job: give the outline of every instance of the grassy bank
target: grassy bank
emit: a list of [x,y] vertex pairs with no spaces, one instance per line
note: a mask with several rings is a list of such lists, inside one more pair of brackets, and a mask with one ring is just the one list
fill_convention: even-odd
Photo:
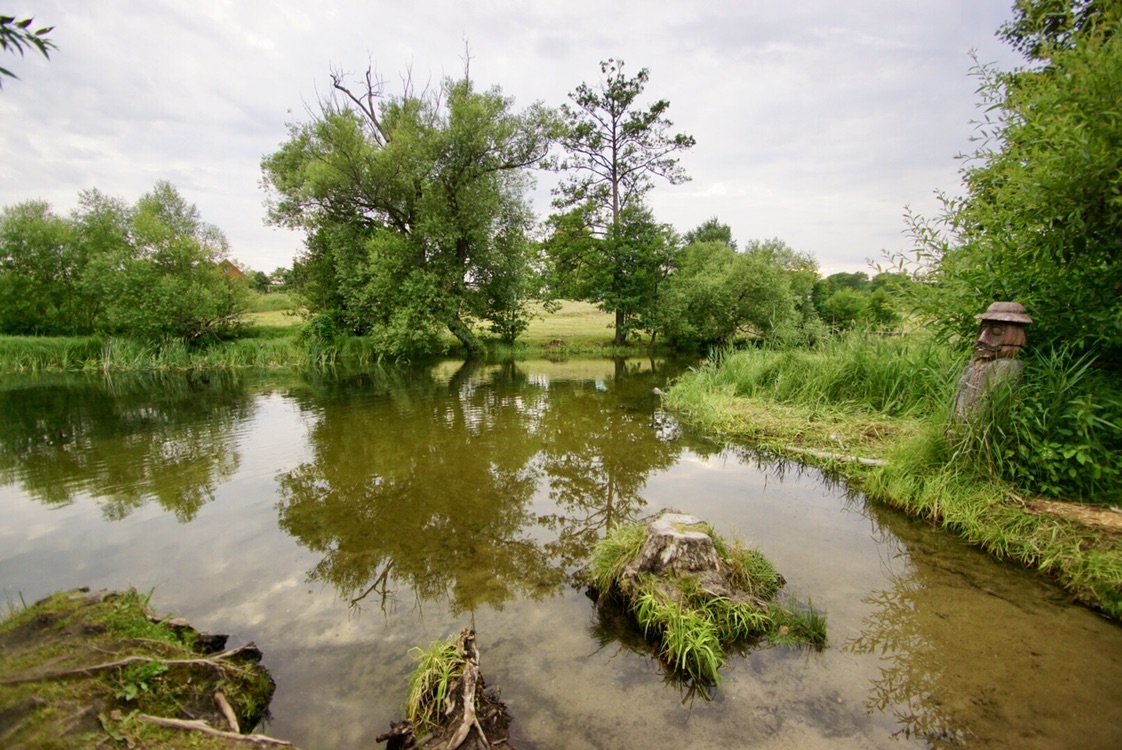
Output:
[[[696,369],[670,388],[665,401],[681,418],[722,439],[744,443],[824,468],[842,477],[867,496],[958,534],[996,556],[1030,566],[1057,579],[1077,599],[1122,620],[1122,540],[1111,512],[1093,504],[1116,502],[1119,430],[1113,416],[1118,400],[1107,384],[1082,364],[1041,357],[1026,363],[1026,376],[1016,389],[994,396],[990,408],[965,425],[948,421],[948,409],[966,356],[921,337],[882,338],[853,335],[834,340],[814,352],[754,350],[730,354]],[[1057,513],[1068,505],[1084,509],[1080,514]],[[1088,506],[1045,502],[1077,499]]]
[[[242,334],[236,339],[193,346],[177,341],[150,343],[115,337],[90,336],[65,337],[0,336],[0,372],[113,372],[248,368],[261,369],[298,368],[328,364],[364,365],[380,361],[373,341],[362,337],[342,339],[337,349],[327,354],[317,351],[301,338],[303,322],[291,299],[281,294],[264,295],[246,316]],[[647,348],[640,344],[622,348],[613,346],[612,316],[587,303],[565,302],[558,310],[548,311],[536,306],[536,316],[525,333],[512,347],[489,339],[489,357],[497,360],[539,358],[561,359],[573,356],[635,356],[647,354]],[[458,343],[449,335],[443,342],[442,356],[461,355]]]

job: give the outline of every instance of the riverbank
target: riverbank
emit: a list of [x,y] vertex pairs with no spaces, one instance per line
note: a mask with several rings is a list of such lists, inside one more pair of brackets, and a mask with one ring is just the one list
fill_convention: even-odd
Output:
[[[179,371],[245,369],[265,370],[330,366],[364,366],[382,362],[373,340],[361,337],[341,338],[329,352],[312,347],[301,338],[302,322],[294,310],[263,310],[249,313],[239,338],[193,346],[180,341],[156,343],[104,336],[59,337],[0,336],[0,373]],[[650,349],[639,342],[622,348],[613,345],[612,316],[587,303],[566,302],[556,309],[537,308],[528,330],[512,346],[487,338],[488,360],[501,361],[543,358],[556,360],[580,356],[629,357],[650,355]],[[448,335],[433,357],[455,357],[463,355],[459,343]]]
[[946,349],[926,342],[853,341],[838,344],[822,352],[743,352],[709,363],[685,376],[669,390],[663,402],[684,421],[721,440],[737,443],[826,470],[869,498],[950,531],[999,558],[1031,567],[1057,580],[1075,599],[1116,620],[1122,619],[1122,514],[1104,504],[1066,502],[1025,491],[981,464],[961,442],[955,445],[947,430],[947,411],[960,365]]
[[0,745],[11,748],[61,748],[135,746],[154,748],[236,748],[251,742],[260,747],[292,746],[288,742],[250,733],[264,717],[275,688],[272,678],[260,664],[261,652],[252,644],[227,650],[226,637],[200,633],[181,619],[156,617],[148,608],[148,598],[133,591],[82,591],[60,592],[21,610],[12,607],[0,624]]

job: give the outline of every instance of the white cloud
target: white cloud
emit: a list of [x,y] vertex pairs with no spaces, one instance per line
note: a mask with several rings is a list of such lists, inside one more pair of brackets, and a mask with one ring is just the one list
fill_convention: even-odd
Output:
[[[967,149],[974,98],[967,51],[977,48],[983,60],[1016,61],[992,35],[1009,14],[1009,0],[943,0],[776,3],[578,0],[550,4],[508,1],[335,2],[322,11],[302,2],[165,1],[81,3],[54,0],[13,11],[55,26],[53,59],[8,60],[23,80],[7,82],[0,96],[0,206],[42,197],[64,212],[74,206],[79,190],[94,187],[133,201],[160,179],[169,179],[231,238],[234,256],[262,271],[289,264],[301,245],[300,235],[266,227],[258,163],[284,140],[286,121],[301,120],[327,86],[330,65],[358,72],[371,61],[393,86],[408,68],[419,83],[462,71],[465,42],[470,43],[472,76],[483,86],[498,85],[524,105],[538,99],[557,106],[579,82],[596,80],[600,59],[623,57],[631,69],[651,68],[650,97],[669,99],[676,127],[697,137],[698,145],[681,160],[694,182],[656,188],[651,198],[659,218],[685,231],[714,215],[731,224],[738,240],[776,236],[815,254],[826,272],[861,269],[884,248],[903,248],[903,205],[934,210],[933,190],[957,188],[956,152]],[[548,200],[539,189],[539,210],[548,211]]]

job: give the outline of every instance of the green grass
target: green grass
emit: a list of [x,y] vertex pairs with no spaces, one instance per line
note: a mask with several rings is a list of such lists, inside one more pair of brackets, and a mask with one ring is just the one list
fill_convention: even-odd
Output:
[[636,523],[620,526],[607,535],[596,545],[588,570],[589,583],[598,591],[608,592],[616,585],[625,566],[637,556],[646,538],[645,525]]
[[[1027,509],[1025,498],[1041,497],[1103,503],[1122,501],[1122,393],[1110,376],[1060,352],[1035,353],[1024,360],[1023,373],[1015,388],[998,389],[971,421],[949,421],[948,412],[963,365],[969,356],[916,335],[883,340],[859,334],[840,337],[813,351],[754,350],[727,354],[689,373],[670,388],[663,400],[681,419],[718,438],[746,444],[829,469],[870,498],[946,528],[1000,558],[1019,562],[1055,578],[1080,600],[1122,620],[1122,539],[1082,524]],[[868,467],[849,458],[879,458],[885,465]]]
[[684,576],[668,580],[644,574],[633,584],[624,585],[625,568],[639,555],[647,534],[646,523],[635,523],[614,528],[596,547],[586,571],[588,583],[602,595],[623,601],[648,640],[654,642],[660,659],[672,670],[702,685],[719,685],[719,670],[724,661],[725,646],[767,638],[770,642],[787,646],[806,645],[821,649],[826,643],[825,619],[811,608],[790,607],[775,600],[784,580],[764,555],[737,542],[729,543],[705,523],[703,529],[711,538],[718,555],[731,571],[727,579],[736,591],[736,599],[704,590],[695,577]]
[[414,648],[410,652],[416,664],[411,676],[404,711],[407,719],[412,720],[418,736],[423,736],[435,730],[441,723],[445,702],[452,684],[462,673],[463,662],[454,639],[433,642],[428,649]]
[[[318,350],[300,338],[306,324],[295,308],[295,301],[283,292],[254,296],[252,308],[244,317],[244,325],[237,339],[191,346],[179,341],[152,343],[106,336],[56,337],[0,336],[0,372],[40,373],[45,372],[110,372],[248,368],[262,369],[319,367],[338,365],[364,365],[382,361],[373,339],[350,337],[341,339],[337,348]],[[504,345],[481,332],[488,344],[488,357],[497,360],[543,357],[559,360],[575,356],[622,356],[647,353],[647,346],[637,342],[625,347],[613,347],[612,316],[585,302],[563,302],[557,310],[548,313],[540,305],[536,307],[540,317],[534,319],[525,335],[512,346]],[[459,356],[459,344],[448,334],[442,341],[444,355]]]

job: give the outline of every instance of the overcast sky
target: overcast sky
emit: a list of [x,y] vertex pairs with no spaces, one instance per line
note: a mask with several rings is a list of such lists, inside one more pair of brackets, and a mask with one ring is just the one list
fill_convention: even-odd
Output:
[[[813,253],[824,272],[868,270],[867,261],[909,246],[902,217],[906,205],[928,214],[935,212],[934,190],[959,191],[957,154],[968,149],[977,102],[969,52],[976,49],[980,60],[1010,67],[1019,61],[993,34],[1009,16],[1012,0],[759,0],[675,2],[606,0],[553,2],[446,0],[307,2],[240,0],[48,0],[8,2],[2,13],[55,26],[52,58],[4,56],[0,63],[19,75],[0,90],[0,206],[44,198],[63,214],[74,208],[79,191],[94,187],[132,203],[162,178],[170,181],[231,239],[232,257],[258,271],[291,265],[303,236],[265,225],[260,160],[285,140],[286,123],[305,120],[328,85],[332,66],[360,74],[370,62],[393,84],[408,67],[420,82],[462,72],[465,39],[471,45],[471,74],[480,87],[499,86],[522,107],[538,100],[557,107],[579,83],[599,81],[599,60],[622,58],[631,72],[649,67],[648,100],[668,99],[675,130],[694,135],[698,144],[681,159],[693,181],[677,187],[659,183],[649,199],[658,219],[686,232],[713,215],[731,226],[738,241],[779,237],[796,249]],[[540,175],[535,200],[540,215],[547,214],[551,175]]]

